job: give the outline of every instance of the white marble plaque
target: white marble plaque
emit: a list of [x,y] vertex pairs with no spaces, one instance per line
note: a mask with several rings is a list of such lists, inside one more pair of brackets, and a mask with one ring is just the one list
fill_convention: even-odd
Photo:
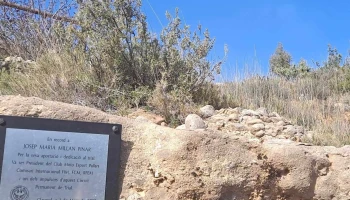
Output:
[[108,149],[109,135],[50,131],[37,130],[17,129],[7,128],[6,135],[3,161],[0,188],[0,200],[101,200],[105,200],[105,193],[107,166]]

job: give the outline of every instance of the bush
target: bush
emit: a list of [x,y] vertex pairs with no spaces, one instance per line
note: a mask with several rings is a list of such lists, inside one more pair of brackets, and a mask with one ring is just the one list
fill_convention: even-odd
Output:
[[274,54],[271,56],[269,61],[270,67],[270,72],[280,77],[282,77],[288,79],[294,79],[297,77],[303,77],[307,76],[311,69],[308,65],[306,61],[307,60],[301,59],[297,65],[292,64],[292,58],[290,54],[284,50],[282,43],[279,43],[276,49]]

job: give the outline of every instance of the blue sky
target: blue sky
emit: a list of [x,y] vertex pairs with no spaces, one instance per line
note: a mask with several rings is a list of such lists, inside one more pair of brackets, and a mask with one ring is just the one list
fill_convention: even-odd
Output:
[[[180,15],[186,24],[195,27],[200,23],[203,28],[208,28],[212,36],[216,38],[216,43],[211,55],[213,59],[223,55],[224,44],[227,44],[229,48],[229,57],[222,70],[222,76],[225,80],[230,79],[234,76],[237,69],[241,70],[249,68],[250,70],[260,72],[265,75],[268,71],[268,62],[269,58],[277,46],[278,42],[282,42],[285,48],[292,56],[294,62],[298,62],[302,58],[306,59],[311,66],[313,61],[325,61],[327,54],[327,45],[330,44],[338,49],[338,50],[345,58],[350,48],[350,28],[348,24],[350,17],[350,2],[346,0],[329,1],[323,0],[314,1],[300,0],[286,1],[288,0],[246,0],[242,1],[230,0],[166,0],[162,1],[156,0],[143,0],[143,11],[146,13],[151,30],[159,33],[162,27],[161,23],[166,26],[165,10],[169,10],[172,14],[177,6],[180,10]],[[161,22],[155,17],[158,16]]]

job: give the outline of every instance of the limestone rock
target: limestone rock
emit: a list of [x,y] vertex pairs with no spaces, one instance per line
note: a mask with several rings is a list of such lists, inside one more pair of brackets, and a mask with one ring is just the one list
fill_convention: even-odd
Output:
[[290,136],[292,136],[297,133],[297,129],[292,125],[287,125],[286,127],[285,125],[283,132]]
[[246,124],[248,125],[261,124],[264,122],[260,119],[249,119],[251,120],[247,120]]
[[285,123],[282,119],[280,122],[279,120],[276,124],[276,126],[284,126],[285,124]]
[[214,107],[210,105],[207,105],[201,108],[200,109],[200,114],[203,118],[207,118],[213,116],[215,113],[215,109]]
[[273,122],[272,119],[266,116],[264,116],[260,117],[261,120],[267,123],[269,123]]
[[234,114],[230,114],[228,117],[229,122],[230,121],[233,121],[238,122],[239,120],[239,115],[235,113]]
[[259,113],[255,111],[246,109],[244,109],[243,111],[242,109],[241,115],[244,116],[259,116]]
[[264,136],[265,135],[265,131],[261,130],[255,133],[256,138],[257,137],[260,138]]
[[195,114],[191,114],[187,116],[185,120],[185,125],[186,129],[191,130],[201,129],[205,129],[206,127],[205,123],[201,117]]
[[264,116],[268,116],[268,113],[266,108],[260,107],[262,108],[257,109],[256,111],[259,115]]
[[251,130],[256,132],[259,131],[264,130],[265,129],[265,125],[261,123],[257,123],[259,124],[255,124],[251,126]]
[[247,131],[248,129],[245,125],[238,123],[230,123],[226,125],[225,124],[225,128],[230,131]]

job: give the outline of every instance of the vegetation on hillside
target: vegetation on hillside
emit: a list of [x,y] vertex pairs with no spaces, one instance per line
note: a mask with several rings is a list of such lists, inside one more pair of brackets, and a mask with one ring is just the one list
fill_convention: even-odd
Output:
[[[145,16],[141,9],[141,0],[91,1],[64,1],[60,0],[40,1],[25,1],[15,0],[11,3],[27,8],[26,10],[19,10],[10,6],[2,6],[0,12],[0,27],[1,53],[3,57],[10,56],[19,56],[26,60],[35,60],[37,64],[29,73],[3,73],[0,84],[1,94],[20,94],[28,96],[38,96],[44,98],[92,106],[105,110],[115,110],[122,113],[130,107],[149,106],[164,115],[168,121],[175,120],[182,120],[189,111],[192,105],[208,103],[220,106],[221,98],[217,91],[215,97],[205,95],[207,90],[218,90],[212,83],[215,74],[220,73],[220,68],[224,60],[213,62],[206,58],[213,46],[215,41],[210,35],[209,30],[203,30],[199,24],[197,29],[192,29],[187,25],[182,23],[177,9],[174,16],[167,12],[168,23],[158,35],[149,31]],[[45,13],[55,13],[55,15],[68,20],[57,20],[44,14],[27,12],[40,9]]]
[[51,0],[45,1],[11,0],[0,3],[0,60],[10,56],[18,56],[26,60],[32,60],[36,63],[11,64],[20,66],[11,66],[9,73],[5,72],[7,68],[2,69],[0,77],[0,94],[20,94],[26,96],[36,96],[47,99],[95,107],[105,111],[111,111],[126,114],[129,108],[146,107],[166,117],[168,123],[174,126],[184,121],[184,117],[200,105],[211,104],[216,108],[241,106],[247,108],[267,107],[270,112],[275,111],[314,132],[312,142],[321,145],[340,145],[350,144],[350,94],[350,58],[341,56],[335,47],[328,46],[328,56],[325,62],[316,62],[316,68],[312,68],[305,59],[293,63],[292,55],[286,51],[280,42],[269,61],[271,74],[267,77],[257,76],[245,77],[244,81],[236,81],[219,85],[213,83],[214,76],[220,73],[221,66],[225,61],[228,50],[225,46],[225,57],[218,61],[209,60],[208,56],[216,41],[199,25],[195,29],[183,23],[176,9],[174,16],[167,12],[168,23],[160,33],[153,33],[148,29],[147,18],[141,9],[141,0],[117,0],[111,1],[75,0]]
[[243,81],[227,83],[225,89],[234,103],[243,107],[254,109],[261,107],[265,107],[271,111],[275,111],[313,132],[312,142],[319,145],[331,145],[340,146],[350,144],[350,96],[349,92],[350,88],[350,73],[349,56],[343,61],[342,57],[334,47],[328,46],[328,57],[322,64],[316,63],[317,67],[312,69],[303,58],[298,64],[293,64],[292,57],[288,52],[284,50],[283,46],[280,42],[277,47],[274,54],[270,57],[270,71],[273,74],[267,77],[255,76],[246,77]]

